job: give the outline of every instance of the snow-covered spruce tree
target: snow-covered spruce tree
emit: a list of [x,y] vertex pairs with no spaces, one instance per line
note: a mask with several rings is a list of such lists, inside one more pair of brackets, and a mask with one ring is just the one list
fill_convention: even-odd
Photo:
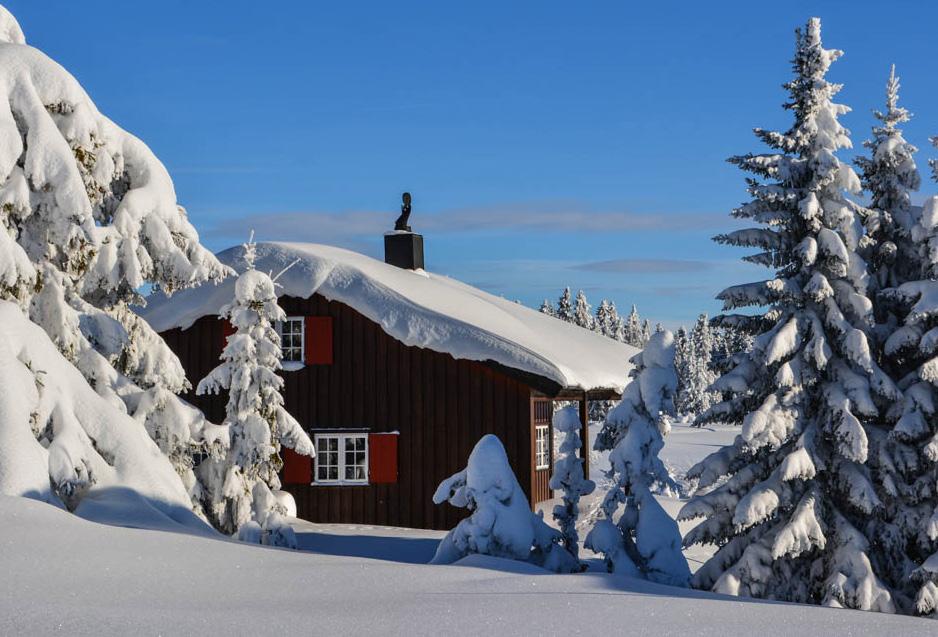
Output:
[[[175,395],[188,388],[182,366],[159,336],[128,307],[142,301],[138,292],[146,283],[167,292],[225,276],[229,272],[202,246],[183,209],[177,204],[172,182],[164,167],[144,144],[102,115],[75,79],[39,51],[28,46],[14,18],[0,6],[0,86],[7,97],[0,111],[0,220],[5,231],[0,234],[0,297],[20,304],[33,322],[41,326],[66,358],[79,369],[97,393],[141,423],[173,463],[195,500],[199,492],[191,468],[195,452],[217,451],[224,434],[206,423],[200,413],[180,401]],[[71,483],[71,470],[85,462],[84,455],[96,452],[92,436],[85,448],[74,447],[61,475],[50,466],[52,485]]]
[[556,312],[556,317],[567,322],[574,322],[574,314],[571,291],[569,287],[566,287],[558,300]]
[[707,410],[717,398],[710,388],[715,378],[712,368],[713,337],[707,315],[701,314],[687,339],[686,359],[678,366],[681,371],[678,376],[683,380],[679,397],[680,412],[695,416]]
[[[916,246],[911,237],[914,218],[911,203],[911,193],[918,190],[921,180],[914,158],[917,149],[905,140],[899,125],[909,121],[910,116],[907,110],[898,105],[900,83],[893,64],[886,86],[886,111],[874,111],[874,116],[882,124],[873,128],[873,138],[863,143],[870,152],[870,157],[859,157],[854,161],[860,169],[862,186],[870,193],[871,203],[864,220],[867,235],[863,241],[862,249],[869,271],[868,295],[872,300],[880,290],[897,286],[906,281],[919,278],[919,272]],[[886,336],[896,328],[896,318],[885,311],[887,304],[874,303],[874,314],[878,328],[877,332]]]
[[615,405],[617,401],[611,400],[588,400],[588,418],[590,422],[599,422],[605,420],[607,414]]
[[[714,330],[714,345],[711,355],[711,369],[716,377],[732,369],[732,358],[737,354],[743,354],[751,350],[753,339],[751,335],[734,325],[737,321],[730,317],[721,316],[716,319],[717,323]],[[748,319],[740,317],[739,322],[748,323]]]
[[681,326],[674,334],[674,347],[675,351],[674,364],[677,381],[675,392],[675,414],[684,415],[689,413],[687,404],[690,387],[692,383],[693,365],[693,353],[691,347],[691,341],[685,328]]
[[280,451],[282,445],[302,455],[310,456],[315,452],[308,435],[284,407],[281,392],[284,380],[276,373],[281,369],[282,351],[275,323],[287,318],[278,304],[274,279],[254,268],[255,245],[251,241],[244,246],[246,269],[236,280],[234,300],[221,309],[220,318],[228,319],[235,330],[221,354],[222,363],[209,373],[198,385],[197,394],[228,392],[225,423],[230,429],[231,444],[225,459],[204,461],[198,468],[206,490],[205,507],[217,528],[248,541],[259,541],[271,545],[295,547],[296,543],[292,530],[282,517],[287,512],[272,493],[280,488],[278,473],[282,466]]
[[738,320],[760,331],[749,354],[734,356],[732,369],[714,383],[725,399],[700,416],[700,420],[743,424],[735,443],[708,456],[687,474],[699,480],[699,493],[681,511],[678,519],[706,518],[685,536],[684,544],[714,543],[719,549],[694,576],[693,585],[723,593],[891,612],[895,610],[893,599],[870,560],[871,542],[867,525],[884,509],[867,467],[872,425],[879,419],[877,400],[896,401],[900,393],[872,356],[867,334],[872,325],[871,302],[865,295],[866,265],[857,253],[861,237],[860,208],[843,194],[861,190],[857,175],[835,157],[836,150],[850,146],[848,132],[837,120],[848,108],[831,101],[840,87],[824,79],[829,66],[842,52],[822,48],[818,18],[797,31],[793,79],[786,84],[795,123],[786,133],[756,129],[757,136],[775,151],[768,154],[736,157],[730,161],[756,176],[747,180],[753,200],[734,211],[734,216],[766,224],[765,228],[741,230],[717,238],[721,243],[762,248],[763,252],[745,259],[777,269],[775,279],[728,288],[719,295],[726,310],[746,306],[769,306],[762,314]]
[[920,211],[913,209],[913,222],[910,234],[915,253],[911,258],[915,270],[912,279],[895,288],[882,291],[880,295],[885,312],[897,318],[899,326],[889,334],[883,349],[884,365],[898,381],[904,396],[887,415],[887,419],[895,423],[888,440],[881,444],[886,462],[879,463],[880,482],[890,495],[898,491],[902,498],[889,498],[892,524],[883,535],[884,560],[892,566],[892,580],[901,591],[906,606],[918,614],[938,616],[938,407],[938,267],[938,197],[930,197]]
[[547,315],[556,317],[557,313],[554,307],[549,300],[545,298],[542,303],[539,309],[540,312]]
[[640,349],[644,346],[642,326],[641,320],[634,303],[626,320],[625,325],[623,341],[627,344]]
[[576,526],[579,515],[579,501],[581,497],[592,493],[595,489],[595,482],[584,477],[580,431],[582,426],[575,406],[570,405],[557,410],[554,414],[552,423],[554,430],[563,436],[549,485],[550,489],[562,492],[562,501],[553,508],[553,516],[561,531],[563,545],[579,565],[579,538]]
[[649,319],[645,319],[642,323],[641,331],[640,344],[636,347],[644,348],[650,340],[653,333]]
[[611,338],[612,338],[620,342],[625,342],[626,334],[626,325],[625,320],[618,312],[614,302],[611,302],[611,317],[612,331]]
[[[884,499],[891,523],[880,534],[881,561],[891,567],[885,578],[898,589],[904,606],[922,615],[938,615],[938,405],[938,290],[938,282],[930,272],[937,264],[923,268],[922,280],[908,282],[882,293],[883,303],[889,303],[900,319],[900,327],[894,331],[885,344],[885,362],[897,375],[903,399],[893,405],[886,418],[895,424],[887,440],[878,442],[882,461],[876,464],[878,482],[887,495]],[[938,230],[938,197],[933,197],[924,207],[920,226],[913,230],[913,234],[926,233],[924,225],[931,226],[931,234]]]
[[[598,450],[609,450],[610,476],[615,481],[602,502],[604,517],[597,522],[586,538],[585,547],[603,555],[609,571],[635,576],[670,585],[688,586],[690,571],[681,550],[681,537],[677,524],[664,510],[653,496],[653,490],[668,491],[677,487],[658,455],[670,430],[669,415],[674,411],[673,402],[677,381],[674,369],[674,346],[672,333],[665,331],[654,334],[645,349],[633,358],[633,379],[623,392],[622,400],[608,415],[594,446]],[[614,517],[619,507],[624,504],[624,510],[616,523]]]
[[600,334],[614,339],[615,329],[614,317],[612,314],[613,307],[607,299],[602,299],[596,310],[595,316],[593,322],[593,329]]
[[594,330],[594,320],[592,314],[592,309],[583,290],[579,290],[575,299],[573,322],[577,325],[585,329]]
[[[938,181],[938,159],[930,159],[928,163],[932,171],[933,180]],[[933,146],[938,147],[938,136],[934,136],[929,139]]]
[[545,524],[541,516],[532,512],[523,491],[512,470],[502,443],[496,436],[489,434],[482,437],[471,452],[466,468],[441,482],[433,496],[433,503],[440,504],[447,501],[454,506],[473,512],[446,535],[437,548],[432,564],[451,564],[473,553],[530,562],[551,570],[570,573],[578,569],[579,562],[561,543],[561,533]]
[[911,193],[920,187],[920,176],[913,156],[917,149],[904,139],[899,125],[910,120],[909,112],[898,106],[899,81],[892,66],[886,86],[886,110],[874,114],[881,124],[873,128],[873,139],[864,143],[871,156],[858,158],[863,184],[870,194],[871,204],[866,220],[867,238],[866,253],[870,272],[868,294],[874,301],[874,350],[883,369],[896,381],[903,394],[902,400],[886,406],[885,421],[895,425],[889,436],[871,435],[869,461],[874,484],[878,486],[884,514],[874,533],[877,539],[874,566],[894,592],[895,601],[904,609],[912,609],[917,591],[910,575],[929,553],[931,543],[924,529],[938,501],[925,494],[935,494],[935,479],[923,477],[923,469],[930,464],[927,456],[916,452],[917,442],[920,452],[929,433],[921,396],[932,391],[930,385],[919,376],[918,369],[930,356],[919,348],[920,337],[933,326],[919,315],[911,316],[909,299],[900,300],[902,294],[893,288],[907,282],[930,278],[928,239],[935,234],[926,228],[926,213],[911,206]]

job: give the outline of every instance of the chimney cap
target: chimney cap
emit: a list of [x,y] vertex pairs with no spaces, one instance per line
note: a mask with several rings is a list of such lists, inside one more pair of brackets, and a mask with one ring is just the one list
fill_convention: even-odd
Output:
[[411,226],[407,224],[411,213],[411,202],[412,200],[410,192],[403,192],[402,197],[401,214],[395,222],[395,231],[412,232]]

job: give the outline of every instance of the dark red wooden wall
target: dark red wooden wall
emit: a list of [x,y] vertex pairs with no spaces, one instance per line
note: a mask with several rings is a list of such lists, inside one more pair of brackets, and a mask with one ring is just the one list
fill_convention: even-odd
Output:
[[[361,486],[285,486],[296,498],[299,516],[315,522],[358,523],[441,529],[451,528],[466,513],[447,504],[434,505],[431,498],[440,480],[464,468],[471,449],[483,434],[494,433],[503,442],[512,466],[529,499],[532,494],[532,452],[531,387],[487,365],[407,345],[390,337],[376,324],[348,306],[315,295],[309,299],[282,297],[280,303],[288,315],[332,316],[333,320],[333,365],[309,365],[295,372],[284,372],[286,407],[312,435],[315,431],[354,428],[377,432],[399,431],[398,483]],[[217,364],[222,342],[222,322],[215,317],[203,317],[187,330],[174,329],[162,335],[179,356],[193,385]],[[186,398],[204,410],[213,422],[223,421],[226,397],[197,397],[190,395]]]

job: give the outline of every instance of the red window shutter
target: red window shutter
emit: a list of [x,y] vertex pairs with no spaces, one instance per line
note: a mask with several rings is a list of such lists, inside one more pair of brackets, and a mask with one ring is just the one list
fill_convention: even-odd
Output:
[[228,319],[222,319],[222,327],[221,350],[227,345],[228,337],[234,334],[236,331],[234,327]]
[[312,478],[312,465],[310,457],[301,455],[285,447],[281,449],[283,461],[282,478],[282,484],[299,484],[310,485]]
[[369,435],[368,445],[369,465],[369,484],[381,484],[398,483],[398,433],[374,433]]
[[305,321],[305,343],[304,362],[309,365],[331,365],[333,361],[333,319],[329,316],[306,316]]

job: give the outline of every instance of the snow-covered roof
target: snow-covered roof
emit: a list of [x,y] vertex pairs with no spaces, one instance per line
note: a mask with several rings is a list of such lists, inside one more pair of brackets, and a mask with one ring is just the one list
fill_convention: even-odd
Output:
[[[257,268],[275,274],[296,261],[278,280],[278,294],[306,298],[317,293],[330,300],[344,303],[380,325],[390,336],[406,344],[449,354],[458,359],[493,362],[552,380],[565,388],[622,390],[628,381],[629,359],[638,351],[634,348],[441,275],[402,269],[345,249],[318,244],[277,242],[257,244]],[[168,298],[159,293],[151,296],[141,314],[158,332],[177,327],[186,329],[202,316],[213,315],[233,298],[233,277],[219,284],[180,291]],[[219,261],[243,270],[243,248],[237,246],[218,254]]]

